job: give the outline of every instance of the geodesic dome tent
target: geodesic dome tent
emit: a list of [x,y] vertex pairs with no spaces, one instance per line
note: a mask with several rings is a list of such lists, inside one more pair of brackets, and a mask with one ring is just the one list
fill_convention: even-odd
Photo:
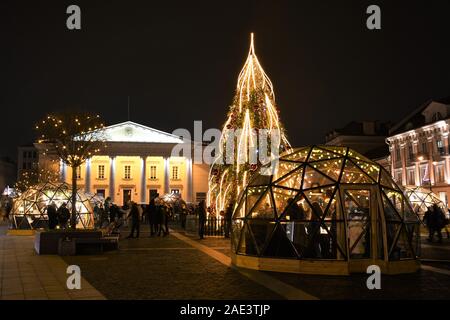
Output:
[[444,214],[448,215],[448,211],[445,204],[435,193],[428,189],[422,187],[416,186],[404,186],[404,192],[406,196],[409,200],[412,206],[414,211],[421,217],[423,216],[429,207],[435,204],[443,210]]
[[[46,212],[47,206],[54,201],[58,209],[63,203],[67,203],[67,207],[71,212],[71,204],[72,186],[65,183],[56,182],[56,183],[49,182],[37,184],[31,187],[14,200],[13,208],[11,214],[12,222],[14,229],[36,229],[48,227],[48,217]],[[79,189],[76,196],[77,218],[76,228],[89,229],[94,227],[94,219],[91,201],[93,200],[93,196],[85,193]]]
[[377,264],[384,273],[396,273],[417,271],[419,265],[417,259],[419,247],[419,220],[402,191],[395,183],[386,170],[376,163],[346,147],[313,146],[294,150],[281,156],[271,175],[256,175],[242,193],[234,210],[232,228],[232,260],[235,265],[254,269],[285,272],[329,274],[348,274],[352,272],[366,272],[367,266]]

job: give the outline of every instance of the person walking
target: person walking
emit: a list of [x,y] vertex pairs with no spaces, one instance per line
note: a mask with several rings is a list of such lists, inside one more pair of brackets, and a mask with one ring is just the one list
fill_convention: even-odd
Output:
[[204,239],[204,235],[206,220],[207,216],[206,209],[206,204],[204,200],[201,200],[198,205],[198,211],[199,231],[199,235],[200,239]]
[[172,216],[172,211],[170,206],[166,205],[164,207],[164,213],[163,217],[164,227],[165,229],[163,233],[163,236],[167,236],[169,233],[168,223]]
[[57,212],[58,222],[60,226],[62,229],[66,229],[70,216],[70,212],[68,208],[67,207],[67,203],[68,202],[64,203],[58,208]]
[[53,230],[57,227],[58,223],[58,217],[56,204],[53,200],[47,207],[47,212],[49,229],[52,230]]
[[[126,238],[139,238],[140,230],[140,217],[139,210],[137,204],[133,202],[131,205],[131,209],[128,215],[128,218],[131,218],[131,230],[130,235]],[[134,237],[134,233],[136,230],[136,237]]]

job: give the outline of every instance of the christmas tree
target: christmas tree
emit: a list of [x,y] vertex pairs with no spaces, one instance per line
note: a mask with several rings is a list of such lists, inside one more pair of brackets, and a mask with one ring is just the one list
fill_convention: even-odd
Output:
[[237,197],[261,166],[272,160],[280,153],[291,148],[279,119],[279,112],[276,105],[273,85],[261,66],[255,53],[253,33],[252,32],[249,54],[242,70],[239,75],[235,95],[222,131],[218,154],[211,168],[209,176],[208,206],[217,213],[225,209],[228,205],[236,203]]

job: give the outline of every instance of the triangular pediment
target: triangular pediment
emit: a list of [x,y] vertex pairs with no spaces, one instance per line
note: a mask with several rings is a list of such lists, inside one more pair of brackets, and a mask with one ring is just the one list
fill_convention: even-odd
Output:
[[115,125],[109,126],[104,129],[105,131],[106,140],[109,142],[128,142],[151,143],[172,143],[174,144],[183,143],[183,140],[178,136],[155,129],[139,124],[135,123],[131,121],[120,123]]

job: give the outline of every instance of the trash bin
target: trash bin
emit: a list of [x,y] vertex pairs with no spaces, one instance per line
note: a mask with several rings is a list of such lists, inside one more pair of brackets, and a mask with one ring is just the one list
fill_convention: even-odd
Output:
[[63,239],[59,239],[58,246],[58,254],[61,256],[67,256],[76,255],[76,245],[74,240],[72,239],[67,238]]

